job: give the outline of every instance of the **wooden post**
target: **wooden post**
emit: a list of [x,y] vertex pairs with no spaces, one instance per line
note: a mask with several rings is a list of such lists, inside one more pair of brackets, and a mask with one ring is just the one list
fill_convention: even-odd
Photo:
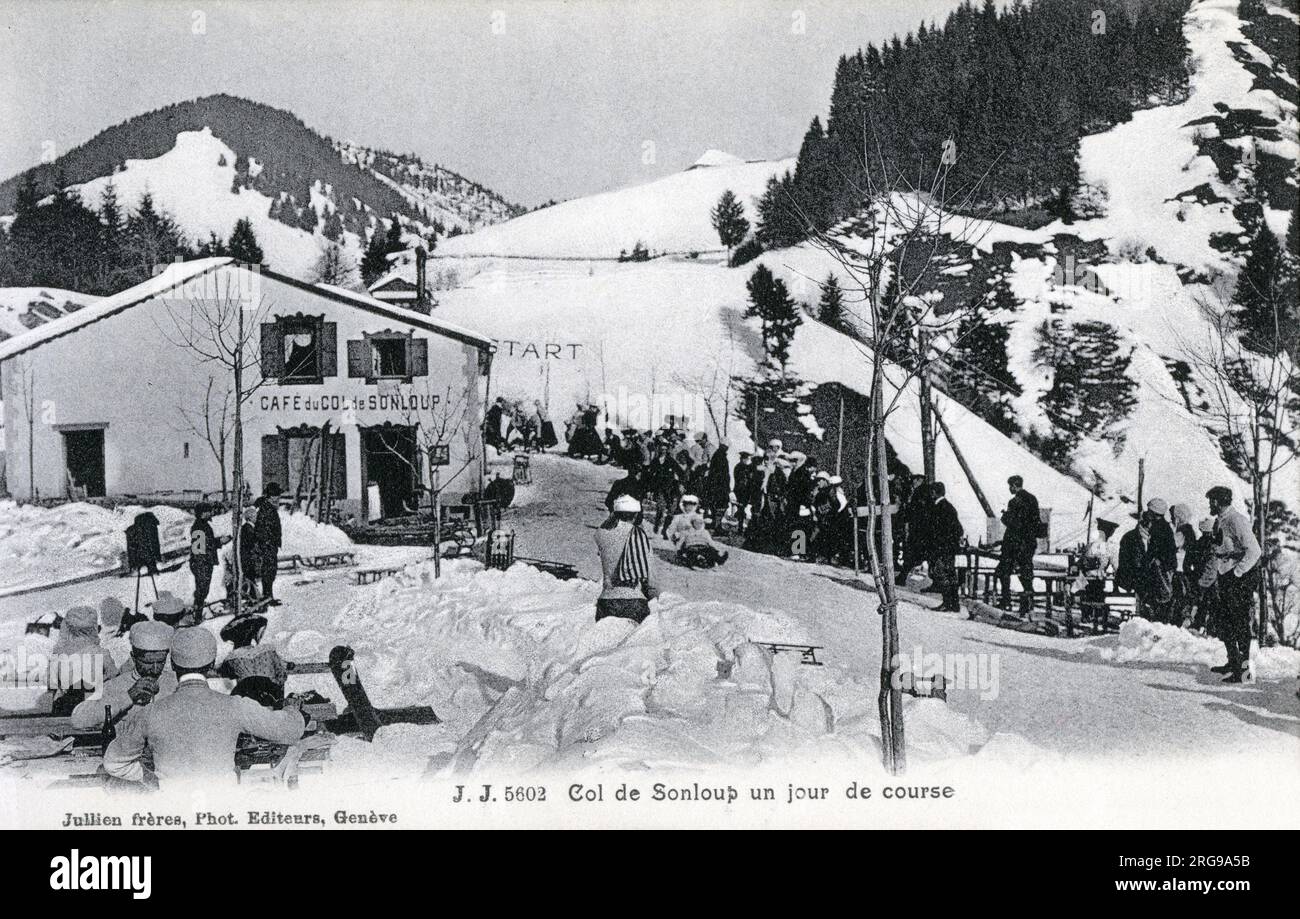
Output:
[[844,402],[843,385],[839,384],[838,388],[839,392],[839,409],[836,460],[835,473],[837,476],[841,475],[841,468],[843,441],[844,411]]
[[975,477],[971,469],[942,416],[935,406],[933,413],[959,464],[987,517],[994,517],[993,509]]
[[434,537],[435,556],[434,557],[435,579],[440,578],[441,545],[440,496],[440,468],[435,466],[433,470],[433,491]]
[[935,439],[932,415],[931,388],[928,363],[929,333],[922,325],[918,324],[917,337],[920,396],[920,415],[922,438],[923,468],[926,484],[932,484],[936,481],[935,458]]
[[1143,499],[1145,468],[1145,462],[1144,458],[1139,458],[1138,463],[1137,500],[1137,506],[1138,514],[1140,515],[1144,506]]

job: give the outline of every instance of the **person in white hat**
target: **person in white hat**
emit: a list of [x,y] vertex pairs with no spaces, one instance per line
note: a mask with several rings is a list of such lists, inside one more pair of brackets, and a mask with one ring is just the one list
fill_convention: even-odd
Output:
[[134,706],[142,707],[151,703],[156,697],[168,695],[176,689],[177,681],[175,674],[165,669],[174,631],[172,627],[162,622],[147,620],[133,624],[129,634],[131,653],[127,663],[118,675],[107,682],[100,698],[83,700],[73,711],[71,717],[73,726],[82,731],[102,726],[107,708],[111,719],[115,721]]
[[650,614],[648,600],[658,596],[658,589],[655,583],[654,558],[647,535],[635,521],[641,510],[641,503],[630,495],[621,495],[613,502],[611,518],[594,533],[602,568],[602,590],[596,605],[596,620],[612,617],[629,619],[639,624]]
[[215,663],[218,645],[215,635],[200,627],[176,630],[171,645],[172,666],[178,680],[177,691],[129,714],[121,723],[117,737],[105,749],[103,766],[107,774],[117,779],[139,783],[148,781],[141,759],[146,748],[153,750],[154,776],[161,787],[173,782],[212,781],[231,784],[237,779],[234,755],[241,732],[272,742],[291,745],[302,737],[307,720],[297,699],[286,699],[282,710],[267,709],[251,699],[226,695],[209,688],[206,676]]
[[679,507],[679,511],[672,519],[667,528],[668,539],[675,546],[680,546],[682,538],[694,528],[694,519],[702,516],[700,509],[700,501],[698,497],[692,494],[682,496]]

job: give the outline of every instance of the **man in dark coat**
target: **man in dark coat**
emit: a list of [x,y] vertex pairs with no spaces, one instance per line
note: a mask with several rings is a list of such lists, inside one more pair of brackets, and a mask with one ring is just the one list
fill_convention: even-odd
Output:
[[254,527],[263,597],[271,607],[280,605],[280,601],[274,598],[273,587],[277,572],[278,556],[282,543],[282,532],[276,499],[282,494],[281,486],[275,482],[270,482],[264,490],[264,495],[255,502],[257,513]]
[[604,503],[608,510],[612,513],[615,500],[624,495],[629,495],[641,503],[645,497],[645,489],[641,483],[640,476],[637,470],[633,469],[628,471],[624,477],[613,482]]
[[1033,585],[1033,562],[1041,523],[1038,501],[1033,494],[1024,489],[1022,476],[1014,475],[1007,480],[1011,498],[1000,520],[1005,527],[1001,556],[995,572],[1001,584],[1000,607],[1010,610],[1010,578],[1014,572],[1022,584],[1020,612],[1027,615],[1032,609]]
[[516,494],[516,486],[511,478],[504,477],[498,471],[484,488],[484,497],[489,500],[494,501],[499,509],[504,509],[510,507]]
[[218,542],[210,523],[211,509],[207,503],[199,503],[194,510],[194,520],[190,533],[190,551],[189,566],[195,582],[192,608],[197,615],[207,601],[214,570],[218,562]]
[[748,510],[753,498],[754,468],[751,458],[752,454],[747,451],[740,451],[739,460],[733,471],[733,487],[738,507],[737,515],[738,521],[738,533],[743,533],[748,516]]
[[902,535],[903,550],[901,563],[896,574],[896,584],[903,586],[910,572],[926,559],[929,540],[928,531],[933,504],[923,475],[915,475],[906,503],[902,507],[901,515],[904,527]]
[[929,509],[926,547],[927,563],[934,588],[942,595],[941,611],[960,612],[955,561],[955,556],[960,550],[964,532],[954,507],[946,498],[946,488],[942,482],[935,482],[926,490],[934,501]]
[[722,439],[712,455],[704,481],[701,497],[704,506],[711,516],[715,528],[719,525],[729,509],[732,489],[731,472],[727,453],[728,443]]

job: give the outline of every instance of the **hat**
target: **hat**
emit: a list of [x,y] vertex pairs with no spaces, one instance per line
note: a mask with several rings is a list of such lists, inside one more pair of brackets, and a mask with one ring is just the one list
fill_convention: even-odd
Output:
[[700,502],[698,496],[688,494],[681,497],[681,504],[699,504]]
[[798,451],[791,451],[791,453],[789,454],[792,461],[801,461],[807,459],[806,455],[802,452]]
[[186,611],[185,604],[172,594],[167,592],[161,592],[153,605],[153,619],[170,625],[174,625]]
[[267,626],[267,619],[260,615],[245,615],[233,619],[220,630],[220,638],[237,646],[251,644],[256,637],[259,631]]
[[66,630],[82,630],[89,631],[97,629],[99,625],[99,620],[97,612],[89,606],[75,606],[68,610],[63,619],[62,628]]
[[108,597],[101,601],[99,612],[100,620],[106,630],[115,631],[120,628],[126,609],[120,600],[114,597]]
[[131,628],[129,634],[129,640],[133,649],[141,651],[170,651],[175,630],[170,626],[161,622],[146,620],[134,624]]
[[173,665],[188,669],[199,669],[209,666],[215,662],[217,651],[217,640],[208,630],[198,627],[190,627],[177,630],[173,636],[171,648]]
[[753,455],[751,451],[741,450],[738,453],[739,457],[744,458],[750,457]]
[[820,481],[829,481],[831,478],[831,474],[825,470],[821,470],[816,474],[816,479]]
[[1159,498],[1152,498],[1146,505],[1147,509],[1156,514],[1163,517],[1168,513],[1169,506],[1167,502]]
[[843,480],[841,476],[834,475],[830,477],[829,482],[832,485],[839,485],[843,484]]
[[624,494],[615,499],[612,506],[614,512],[631,513],[639,512],[642,508],[641,504],[637,499],[630,495]]
[[265,495],[273,497],[277,497],[283,494],[283,488],[276,482],[269,482],[263,490]]
[[1198,523],[1198,528],[1201,533],[1211,533],[1213,530],[1215,522],[1214,518],[1207,517],[1201,519]]

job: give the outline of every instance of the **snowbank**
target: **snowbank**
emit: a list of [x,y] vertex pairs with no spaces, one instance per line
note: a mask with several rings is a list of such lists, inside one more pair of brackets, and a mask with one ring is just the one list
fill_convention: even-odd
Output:
[[[125,551],[125,529],[144,508],[131,505],[110,509],[87,503],[72,503],[49,508],[4,501],[0,503],[0,593],[114,569],[120,565]],[[192,517],[184,511],[166,507],[148,508],[158,517],[160,541],[165,551],[183,546],[188,541],[188,530]]]
[[[148,510],[158,517],[160,542],[165,553],[186,547],[193,516],[187,511],[162,505],[150,507],[126,506],[110,509],[87,503],[71,503],[50,508],[7,501],[0,502],[0,594],[113,570],[120,566],[125,552],[125,531],[138,513]],[[347,550],[354,544],[338,527],[320,524],[303,514],[282,512],[283,554],[317,555]],[[229,514],[213,519],[214,531],[219,535],[230,534]]]
[[[1141,662],[1165,662],[1217,666],[1226,663],[1226,653],[1222,642],[1217,639],[1201,636],[1176,626],[1134,618],[1121,625],[1117,647],[1097,649],[1102,659],[1118,663]],[[1269,681],[1293,679],[1300,674],[1300,650],[1282,647],[1261,648],[1255,660],[1257,679]]]
[[[521,564],[504,573],[463,560],[444,565],[442,579],[433,580],[431,564],[416,565],[360,594],[329,624],[287,629],[274,637],[291,659],[318,659],[335,643],[351,643],[367,690],[377,705],[432,704],[444,723],[426,727],[384,728],[377,739],[380,756],[406,767],[420,758],[434,770],[483,770],[688,769],[706,766],[756,766],[813,756],[863,764],[878,762],[874,683],[863,683],[838,664],[807,668],[792,654],[771,654],[756,641],[814,642],[798,619],[776,611],[668,595],[652,605],[653,615],[638,627],[624,620],[593,621],[598,586],[587,580],[560,581]],[[907,699],[911,755],[921,761],[968,755],[988,739],[980,725],[937,701]],[[344,769],[352,758],[345,744],[337,758]]]

